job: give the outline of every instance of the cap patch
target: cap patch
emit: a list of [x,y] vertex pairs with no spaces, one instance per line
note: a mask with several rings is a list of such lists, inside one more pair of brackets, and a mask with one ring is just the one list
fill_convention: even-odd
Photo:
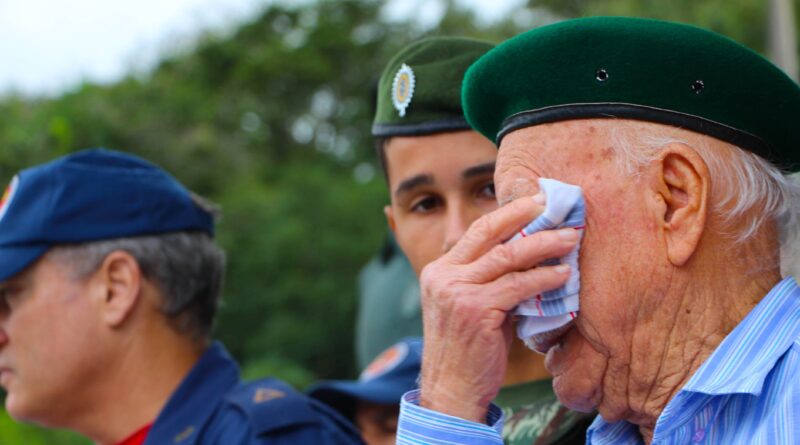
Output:
[[409,352],[409,347],[404,343],[398,343],[383,352],[372,362],[368,366],[361,374],[359,378],[360,381],[369,381],[386,374],[396,368],[407,356]]
[[395,76],[393,81],[392,94],[392,99],[394,107],[398,110],[400,116],[404,117],[406,113],[406,110],[410,103],[413,96],[415,85],[415,78],[413,70],[407,64],[402,64]]
[[8,186],[0,199],[0,221],[3,218],[7,210],[10,205],[18,186],[19,179],[17,175],[15,175]]

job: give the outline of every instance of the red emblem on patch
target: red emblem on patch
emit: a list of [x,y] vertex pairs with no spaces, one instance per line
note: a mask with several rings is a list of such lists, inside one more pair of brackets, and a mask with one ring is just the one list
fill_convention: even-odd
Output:
[[372,380],[389,372],[398,366],[409,353],[408,345],[404,343],[399,343],[386,350],[373,360],[361,374],[359,380],[364,381]]
[[0,199],[0,219],[2,219],[6,212],[12,200],[16,190],[19,181],[18,176],[14,176],[14,177],[10,183],[7,187],[3,195]]

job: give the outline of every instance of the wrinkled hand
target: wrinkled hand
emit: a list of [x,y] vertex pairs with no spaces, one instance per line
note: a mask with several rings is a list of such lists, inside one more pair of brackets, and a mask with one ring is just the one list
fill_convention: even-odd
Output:
[[534,267],[545,259],[560,257],[569,252],[579,239],[574,229],[542,231],[508,244],[502,243],[542,212],[542,197],[520,198],[475,221],[455,246],[447,254],[426,266],[421,275],[421,282],[424,328],[424,344],[420,388],[422,406],[447,414],[477,422],[485,422],[488,406],[497,394],[503,381],[512,335],[510,312],[521,302],[533,295],[562,286],[570,276],[567,265]]

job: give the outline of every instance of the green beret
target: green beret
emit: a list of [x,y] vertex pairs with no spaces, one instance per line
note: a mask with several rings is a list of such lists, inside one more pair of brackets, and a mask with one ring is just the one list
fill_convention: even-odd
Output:
[[539,124],[572,119],[613,117],[649,121],[684,128],[728,142],[756,153],[787,170],[796,170],[800,163],[800,87],[778,68],[756,53],[725,37],[693,26],[646,19],[614,17],[596,17],[566,21],[528,31],[501,44],[478,60],[465,75],[463,93],[465,116],[473,127],[498,144],[506,134],[518,129]]
[[372,130],[373,136],[382,137],[418,135],[470,129],[463,115],[461,104],[461,85],[465,71],[477,59],[494,46],[490,43],[471,39],[454,37],[432,37],[410,44],[393,57],[384,70],[379,81],[376,112]]

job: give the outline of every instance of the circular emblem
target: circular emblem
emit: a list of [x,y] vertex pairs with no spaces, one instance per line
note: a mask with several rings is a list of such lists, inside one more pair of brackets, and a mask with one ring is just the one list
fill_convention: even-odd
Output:
[[406,110],[410,103],[413,96],[415,84],[415,79],[413,71],[408,65],[402,64],[395,76],[393,81],[392,92],[392,99],[394,107],[398,110],[400,116],[404,117],[406,113]]
[[381,353],[377,358],[373,360],[361,374],[359,380],[364,381],[372,380],[386,374],[394,369],[405,359],[409,352],[409,348],[407,344],[403,343],[398,343]]
[[10,183],[5,190],[3,194],[2,198],[0,198],[0,221],[3,218],[7,210],[10,205],[17,188],[19,180],[18,176],[14,176]]

